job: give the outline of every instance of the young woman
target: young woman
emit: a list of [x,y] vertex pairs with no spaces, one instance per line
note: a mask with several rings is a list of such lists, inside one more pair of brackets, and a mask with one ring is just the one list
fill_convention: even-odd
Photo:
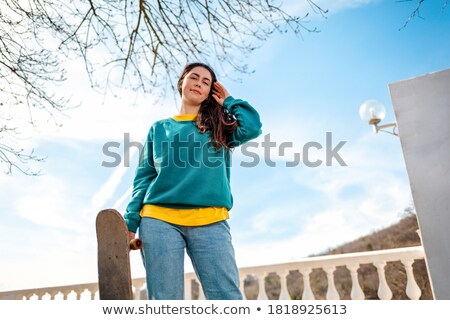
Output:
[[192,63],[185,67],[178,81],[178,90],[181,96],[181,107],[180,114],[154,123],[150,128],[135,176],[132,197],[125,216],[129,231],[129,238],[133,239],[138,228],[143,244],[142,250],[146,272],[149,299],[184,299],[184,251],[187,251],[207,299],[223,300],[228,299],[243,299],[239,287],[239,276],[234,255],[229,226],[227,221],[233,202],[230,186],[230,153],[232,149],[260,135],[262,125],[257,111],[245,101],[233,98],[217,80],[214,71],[208,66],[201,63]]

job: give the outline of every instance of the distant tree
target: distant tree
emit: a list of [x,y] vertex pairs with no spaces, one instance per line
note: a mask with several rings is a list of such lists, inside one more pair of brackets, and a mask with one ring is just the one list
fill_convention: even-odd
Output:
[[[17,110],[27,107],[29,124],[34,125],[33,117],[35,110],[44,110],[52,117],[69,106],[67,97],[53,93],[52,86],[65,80],[65,73],[62,62],[65,58],[79,56],[83,59],[92,87],[110,88],[115,85],[142,92],[150,92],[157,88],[163,92],[169,88],[174,90],[174,80],[182,65],[195,60],[217,61],[224,70],[231,69],[240,73],[251,72],[244,61],[253,50],[257,48],[276,31],[283,32],[291,31],[299,36],[303,31],[313,32],[318,30],[307,26],[307,16],[293,16],[283,10],[280,4],[272,0],[193,0],[181,1],[159,0],[90,0],[81,2],[70,0],[0,0],[0,164],[8,175],[15,168],[26,174],[37,174],[27,168],[27,160],[42,160],[33,154],[11,145],[7,137],[19,135]],[[302,0],[314,12],[322,15],[326,12],[311,0]],[[236,59],[241,54],[244,59]]]

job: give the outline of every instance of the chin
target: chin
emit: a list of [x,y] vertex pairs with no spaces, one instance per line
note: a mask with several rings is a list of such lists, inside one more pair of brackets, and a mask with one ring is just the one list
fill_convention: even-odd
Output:
[[197,97],[196,99],[194,98],[189,97],[185,97],[185,100],[190,104],[195,105],[199,105],[199,106],[207,99],[205,98],[206,99],[201,99]]

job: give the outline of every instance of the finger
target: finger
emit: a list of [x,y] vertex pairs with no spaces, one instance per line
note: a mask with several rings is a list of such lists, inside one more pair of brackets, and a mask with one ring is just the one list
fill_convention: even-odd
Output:
[[218,104],[222,105],[222,99],[218,96],[214,94],[213,97],[216,101]]
[[216,90],[214,90],[212,94],[218,96],[216,97],[221,98],[222,94],[222,93]]
[[213,88],[212,92],[216,94],[220,94],[220,90],[216,87],[214,88]]

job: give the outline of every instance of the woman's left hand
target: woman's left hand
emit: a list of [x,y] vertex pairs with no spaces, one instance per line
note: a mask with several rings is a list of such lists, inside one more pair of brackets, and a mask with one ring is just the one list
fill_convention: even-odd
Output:
[[216,81],[213,86],[213,91],[212,95],[213,97],[219,105],[223,106],[223,103],[226,98],[231,95],[229,93],[223,85]]

